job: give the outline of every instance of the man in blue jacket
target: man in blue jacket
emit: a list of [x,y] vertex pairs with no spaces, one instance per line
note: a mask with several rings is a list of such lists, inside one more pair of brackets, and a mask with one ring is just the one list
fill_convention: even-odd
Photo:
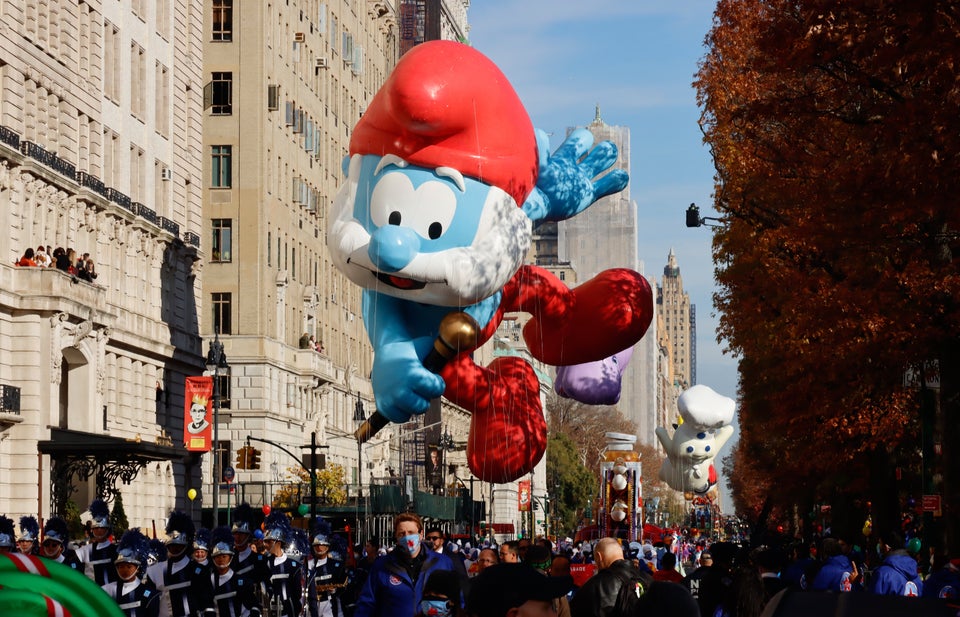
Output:
[[848,592],[859,586],[859,574],[855,565],[843,551],[843,546],[840,540],[832,537],[824,538],[822,551],[825,561],[813,582],[812,587],[813,591],[825,591]]
[[923,587],[923,583],[918,573],[918,566],[916,558],[908,553],[904,548],[903,537],[897,532],[891,531],[881,535],[878,541],[884,556],[883,561],[872,573],[870,578],[869,591],[878,595],[921,596]]
[[375,561],[358,599],[354,617],[410,617],[416,613],[422,596],[424,583],[434,570],[455,570],[451,559],[443,554],[428,550],[421,544],[423,539],[423,526],[420,517],[414,513],[402,513],[394,519],[394,537],[397,543],[393,551]]

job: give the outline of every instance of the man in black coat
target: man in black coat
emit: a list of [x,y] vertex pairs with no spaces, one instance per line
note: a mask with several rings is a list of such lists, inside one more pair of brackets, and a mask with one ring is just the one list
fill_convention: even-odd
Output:
[[622,547],[615,538],[603,538],[598,541],[594,551],[594,558],[598,571],[583,585],[570,602],[571,617],[628,617],[619,613],[617,603],[621,588],[625,585],[633,585],[634,589],[628,590],[639,598],[652,585],[652,578],[648,573],[642,572],[629,561],[625,559]]

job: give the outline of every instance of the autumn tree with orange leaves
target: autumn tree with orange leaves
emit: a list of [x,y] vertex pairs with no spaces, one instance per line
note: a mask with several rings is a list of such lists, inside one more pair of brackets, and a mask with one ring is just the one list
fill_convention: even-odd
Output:
[[[719,336],[739,359],[741,436],[732,458],[732,495],[740,508],[757,510],[767,498],[781,508],[825,501],[871,500],[875,527],[898,525],[903,494],[932,491],[944,495],[943,529],[927,529],[954,551],[960,550],[960,280],[958,276],[960,168],[960,94],[957,77],[960,54],[960,4],[952,3],[720,0],[696,82],[704,132],[716,165],[715,207],[725,223],[713,236],[718,287],[715,302],[722,315]],[[941,485],[922,478],[909,486],[897,485],[894,469],[920,470],[921,410],[919,389],[904,381],[910,370],[933,361],[939,365],[940,405],[927,436],[944,444],[942,458],[927,464],[941,471]]]

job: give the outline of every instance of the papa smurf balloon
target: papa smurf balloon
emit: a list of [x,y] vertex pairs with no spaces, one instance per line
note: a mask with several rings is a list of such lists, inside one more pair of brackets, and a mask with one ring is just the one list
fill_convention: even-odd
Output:
[[[469,46],[449,41],[433,41],[416,46],[403,56],[354,129],[344,170],[347,177],[334,202],[327,239],[334,264],[352,281],[363,288],[363,319],[375,354],[371,379],[378,412],[391,421],[404,422],[427,409],[432,399],[443,396],[473,413],[466,455],[472,472],[484,481],[506,482],[528,473],[545,453],[546,433],[538,379],[532,367],[520,357],[499,357],[485,367],[476,365],[469,352],[490,338],[506,313],[527,312],[533,316],[522,331],[531,356],[554,367],[602,360],[633,345],[645,332],[652,317],[652,294],[646,279],[630,269],[610,269],[572,290],[545,269],[524,264],[535,223],[571,218],[601,197],[624,189],[628,176],[621,170],[608,171],[616,161],[616,146],[606,141],[591,149],[593,138],[589,131],[577,130],[550,156],[545,134],[535,132],[523,105],[505,76],[490,60]],[[467,313],[479,329],[474,344],[455,349],[444,367],[423,365],[436,340],[441,320],[452,312]]]

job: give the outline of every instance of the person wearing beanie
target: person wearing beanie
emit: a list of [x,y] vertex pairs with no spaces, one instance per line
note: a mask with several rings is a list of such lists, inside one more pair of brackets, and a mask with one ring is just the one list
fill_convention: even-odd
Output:
[[918,564],[915,556],[910,555],[904,547],[903,537],[896,531],[891,530],[880,534],[878,541],[878,549],[883,557],[883,561],[871,574],[867,590],[877,595],[897,595],[914,597],[922,595],[923,589],[923,582],[918,573]]
[[106,502],[100,499],[96,499],[91,502],[89,508],[90,518],[90,541],[77,550],[77,557],[85,565],[85,574],[101,587],[106,584],[117,580],[117,571],[114,565],[117,554],[117,547],[111,536],[110,510]]
[[[569,576],[569,572],[565,575],[555,575],[551,572],[554,559],[551,550],[544,544],[538,542],[532,545],[527,549],[523,562],[544,575],[557,577],[562,576]],[[557,617],[570,617],[571,613],[569,599],[565,595],[558,598],[556,607]],[[572,575],[569,579],[571,589],[573,586]]]

